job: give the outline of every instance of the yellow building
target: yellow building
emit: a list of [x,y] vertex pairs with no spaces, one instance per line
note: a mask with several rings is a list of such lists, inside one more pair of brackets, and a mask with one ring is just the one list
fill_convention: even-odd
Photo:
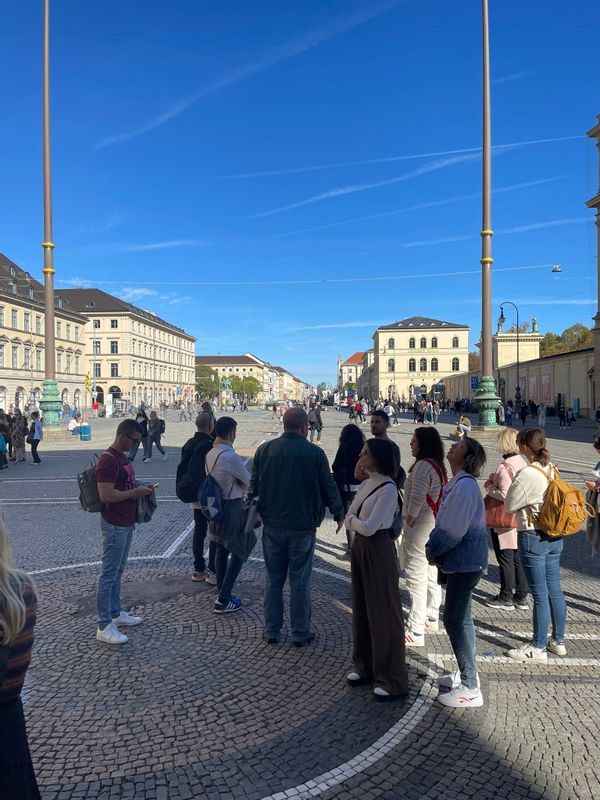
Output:
[[299,401],[304,399],[314,389],[290,373],[282,367],[275,367],[249,352],[242,355],[235,355],[197,356],[195,360],[197,366],[205,366],[215,370],[221,379],[231,376],[242,378],[252,377],[260,382],[262,388],[257,397],[258,402],[263,403],[273,402],[279,400],[290,399]]
[[[43,285],[5,256],[0,253],[0,408],[7,410],[12,406],[23,410],[31,404],[37,404],[41,398],[41,391],[45,368],[44,337],[45,323],[44,292]],[[65,403],[83,406],[85,375],[88,368],[85,354],[87,318],[65,304],[61,296],[55,298],[56,378],[60,398]]]

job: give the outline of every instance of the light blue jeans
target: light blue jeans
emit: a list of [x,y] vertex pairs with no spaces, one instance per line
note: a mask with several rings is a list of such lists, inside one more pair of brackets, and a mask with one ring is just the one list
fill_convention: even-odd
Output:
[[97,593],[98,627],[102,629],[112,622],[112,619],[118,617],[121,611],[121,578],[126,566],[135,526],[125,527],[119,527],[111,524],[102,519],[101,526],[103,548],[102,553],[102,571],[98,582]]
[[288,576],[290,587],[290,613],[292,637],[294,641],[302,641],[312,638],[311,616],[310,580],[316,539],[315,530],[296,531],[269,527],[264,525],[262,540],[266,574],[266,581],[264,601],[265,632],[268,636],[277,637],[283,624],[283,587]]
[[552,637],[560,643],[564,640],[567,610],[566,603],[560,584],[560,558],[563,548],[563,538],[550,539],[542,531],[518,531],[518,551],[533,599],[533,646],[546,649],[550,621],[552,625]]

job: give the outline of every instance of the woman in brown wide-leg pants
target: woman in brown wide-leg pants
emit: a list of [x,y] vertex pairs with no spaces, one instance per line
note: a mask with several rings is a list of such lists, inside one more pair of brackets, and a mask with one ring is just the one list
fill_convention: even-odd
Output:
[[391,444],[383,440],[370,439],[365,444],[358,463],[371,475],[360,487],[346,517],[346,526],[356,533],[351,550],[353,629],[353,671],[347,675],[348,683],[353,686],[369,683],[374,685],[373,696],[378,700],[393,700],[408,693],[408,681],[405,660],[404,628],[394,547],[388,532],[397,508],[397,488],[390,476],[395,471],[394,456]]

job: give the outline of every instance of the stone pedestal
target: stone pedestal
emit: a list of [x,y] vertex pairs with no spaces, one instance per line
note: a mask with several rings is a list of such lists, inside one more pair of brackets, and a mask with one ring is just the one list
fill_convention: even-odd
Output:
[[[43,433],[43,444],[73,442],[78,441],[78,437],[74,437],[64,424],[53,426],[46,426],[44,423]],[[45,414],[44,416],[44,421],[45,423]]]

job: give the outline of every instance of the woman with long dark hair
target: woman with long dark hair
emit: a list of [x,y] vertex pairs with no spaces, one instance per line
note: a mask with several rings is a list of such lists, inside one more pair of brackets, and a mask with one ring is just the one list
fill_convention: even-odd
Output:
[[444,488],[448,480],[444,460],[444,447],[438,432],[435,428],[416,427],[410,443],[415,460],[409,471],[404,489],[405,493],[403,508],[403,533],[400,549],[401,562],[404,567],[407,587],[411,600],[411,607],[406,628],[405,641],[408,646],[424,647],[425,632],[437,633],[439,629],[439,608],[441,604],[441,588],[437,580],[437,569],[427,563],[425,548],[430,534],[435,525],[435,520]]
[[[354,424],[349,422],[342,430],[339,439],[338,449],[332,465],[333,478],[337,486],[344,505],[346,514],[362,481],[354,477],[356,466],[365,441],[364,433]],[[353,535],[352,531],[346,527],[347,549],[341,559],[349,561]]]
[[369,477],[360,486],[345,518],[346,528],[355,532],[351,553],[352,577],[353,670],[346,677],[351,687],[367,683],[374,683],[373,696],[377,701],[395,700],[408,692],[408,681],[405,660],[404,628],[394,547],[390,532],[398,506],[398,494],[394,477],[397,467],[391,442],[380,439],[368,439],[363,446],[358,464]]

